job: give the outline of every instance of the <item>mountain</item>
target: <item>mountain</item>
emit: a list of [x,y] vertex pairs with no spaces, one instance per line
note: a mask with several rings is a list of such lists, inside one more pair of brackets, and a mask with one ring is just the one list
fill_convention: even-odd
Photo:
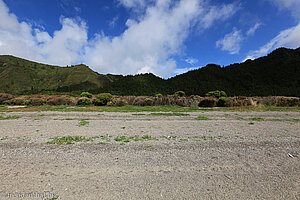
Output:
[[166,80],[151,74],[130,75],[126,76],[109,74],[105,75],[99,74],[93,71],[88,67],[84,65],[80,65],[65,67],[52,66],[33,62],[11,56],[0,56],[0,92],[19,94],[48,93],[69,93],[78,94],[83,91],[89,91],[93,93],[109,92],[118,95],[152,95],[156,93],[171,94],[179,90],[185,91],[187,95],[197,94],[198,95],[203,95],[209,91],[216,90],[222,90],[226,91],[228,95],[233,96],[241,95],[246,96],[267,96],[272,95],[281,96],[300,96],[300,48],[294,49],[279,48],[268,55],[254,60],[248,60],[242,63],[238,63],[223,67],[214,64],[210,64],[199,69],[175,76]]

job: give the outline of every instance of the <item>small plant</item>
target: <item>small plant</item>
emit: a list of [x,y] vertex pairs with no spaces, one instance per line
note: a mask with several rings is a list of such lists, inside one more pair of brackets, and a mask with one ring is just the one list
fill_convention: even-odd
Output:
[[0,141],[7,140],[9,138],[6,136],[4,137],[0,137]]
[[153,116],[189,116],[189,114],[181,113],[151,113],[148,115]]
[[255,121],[264,121],[266,119],[262,118],[252,117],[254,118],[249,118],[250,120]]
[[186,96],[185,92],[183,91],[178,91],[174,93],[174,97],[175,96],[183,97]]
[[18,119],[21,117],[19,116],[8,116],[6,117],[0,116],[0,120],[7,120],[14,119]]
[[89,122],[85,120],[89,120],[87,119],[83,119],[79,121],[79,126],[84,126],[88,124],[89,124]]
[[95,141],[93,140],[99,138],[99,136],[91,137],[87,138],[82,136],[62,136],[64,137],[59,137],[49,138],[53,140],[46,143],[47,144],[74,144],[74,142],[91,141]]
[[141,113],[136,113],[131,115],[138,116],[142,116],[147,114],[141,114],[143,113],[139,114]]
[[220,97],[217,103],[217,106],[222,107],[224,107],[225,106],[227,101],[228,101],[229,98],[225,97]]
[[198,116],[198,117],[194,119],[198,120],[212,120],[210,118],[203,116]]
[[80,95],[81,97],[92,98],[92,94],[88,92],[82,92]]
[[250,122],[247,124],[251,125],[254,125],[254,122]]
[[101,95],[100,93],[94,101],[94,104],[97,106],[103,106],[107,105],[108,102],[112,99],[112,95],[109,93],[101,93]]
[[188,139],[184,138],[182,138],[178,141],[183,142],[188,142]]

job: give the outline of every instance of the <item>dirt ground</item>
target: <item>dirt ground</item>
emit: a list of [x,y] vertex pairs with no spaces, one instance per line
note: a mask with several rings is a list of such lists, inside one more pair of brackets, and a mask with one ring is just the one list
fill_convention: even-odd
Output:
[[[146,113],[125,113],[93,112],[14,112],[10,113],[2,113],[2,116],[21,116],[17,119],[0,120],[0,199],[59,199],[214,199],[300,199],[300,112],[208,112],[190,113],[186,116],[151,116]],[[71,144],[46,144],[56,141],[51,138],[65,136],[81,136],[82,141]],[[199,116],[207,117],[211,120],[195,120]]]

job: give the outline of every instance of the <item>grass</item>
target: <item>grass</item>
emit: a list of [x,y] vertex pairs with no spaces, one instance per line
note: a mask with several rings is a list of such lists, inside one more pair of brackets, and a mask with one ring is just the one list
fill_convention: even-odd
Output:
[[0,120],[5,120],[18,119],[21,117],[19,116],[8,116],[6,117],[0,116]]
[[198,120],[212,120],[210,118],[203,116],[198,116],[198,117],[194,119]]
[[132,141],[136,141],[135,142],[139,141],[143,141],[158,140],[156,137],[154,137],[147,135],[145,135],[141,137],[137,136],[118,136],[113,139],[117,142],[128,143]]
[[264,121],[266,119],[262,118],[252,117],[254,118],[249,118],[249,120],[256,121]]
[[72,111],[93,112],[183,112],[216,111],[233,112],[238,111],[242,112],[249,111],[265,112],[266,111],[275,111],[296,112],[300,112],[300,107],[291,107],[259,106],[254,106],[232,107],[208,108],[189,107],[171,106],[135,106],[127,105],[119,107],[109,106],[66,106],[64,105],[60,106],[56,106],[44,105],[42,106],[29,106],[25,108],[18,108],[10,109],[6,106],[0,106],[0,112],[19,112],[30,111],[59,111],[68,112]]
[[62,136],[64,137],[59,137],[49,138],[53,140],[46,143],[47,144],[74,144],[74,142],[90,141],[94,141],[95,139],[99,138],[99,136],[91,137],[87,138],[82,136]]
[[84,126],[88,124],[89,124],[89,122],[85,120],[90,120],[88,119],[81,119],[79,122],[79,126]]
[[154,116],[189,116],[189,114],[181,113],[151,113],[147,115]]
[[6,136],[4,137],[0,137],[0,141],[7,140],[9,138]]

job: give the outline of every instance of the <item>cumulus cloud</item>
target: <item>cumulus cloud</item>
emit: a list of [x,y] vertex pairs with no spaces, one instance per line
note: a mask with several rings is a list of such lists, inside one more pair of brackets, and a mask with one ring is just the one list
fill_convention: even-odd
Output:
[[298,0],[268,0],[275,5],[281,10],[287,10],[291,12],[292,16],[293,16],[297,19],[300,19],[300,1]]
[[265,45],[258,49],[259,50],[251,51],[245,60],[249,59],[253,59],[258,57],[263,56],[275,49],[280,47],[295,48],[299,47],[300,45],[300,22],[299,24],[293,27],[280,32],[278,35]]
[[[121,5],[129,9],[135,9],[142,8],[143,12],[136,14],[139,17],[129,18],[126,23],[126,29],[121,35],[114,37],[109,36],[102,33],[97,34],[92,38],[88,39],[87,24],[81,19],[60,18],[61,29],[51,34],[40,28],[35,28],[32,24],[19,21],[15,15],[9,12],[9,10],[2,0],[0,0],[0,54],[10,54],[35,61],[63,66],[83,62],[99,73],[131,74],[151,72],[164,77],[173,73],[176,68],[176,63],[174,56],[182,53],[185,41],[191,32],[192,27],[200,26],[206,29],[212,26],[215,21],[227,19],[235,13],[238,8],[236,4],[221,5],[217,6],[210,5],[201,0],[180,0],[176,1],[166,0],[118,0]],[[63,2],[73,2],[69,0]]]
[[243,34],[242,36],[242,31],[235,28],[234,28],[233,32],[230,33],[225,35],[223,39],[219,40],[216,42],[216,46],[217,48],[221,48],[221,50],[226,51],[227,51],[231,54],[235,54],[239,53],[240,49],[241,43],[244,39]]
[[65,18],[61,18],[60,21],[62,29],[55,32],[52,38],[47,32],[37,29],[33,29],[31,25],[27,23],[18,21],[17,17],[13,14],[9,13],[9,10],[2,0],[0,0],[0,54],[10,54],[40,62],[58,65],[68,65],[68,64],[81,62],[83,53],[83,48],[87,41],[87,32],[85,23],[80,20],[77,20]]

